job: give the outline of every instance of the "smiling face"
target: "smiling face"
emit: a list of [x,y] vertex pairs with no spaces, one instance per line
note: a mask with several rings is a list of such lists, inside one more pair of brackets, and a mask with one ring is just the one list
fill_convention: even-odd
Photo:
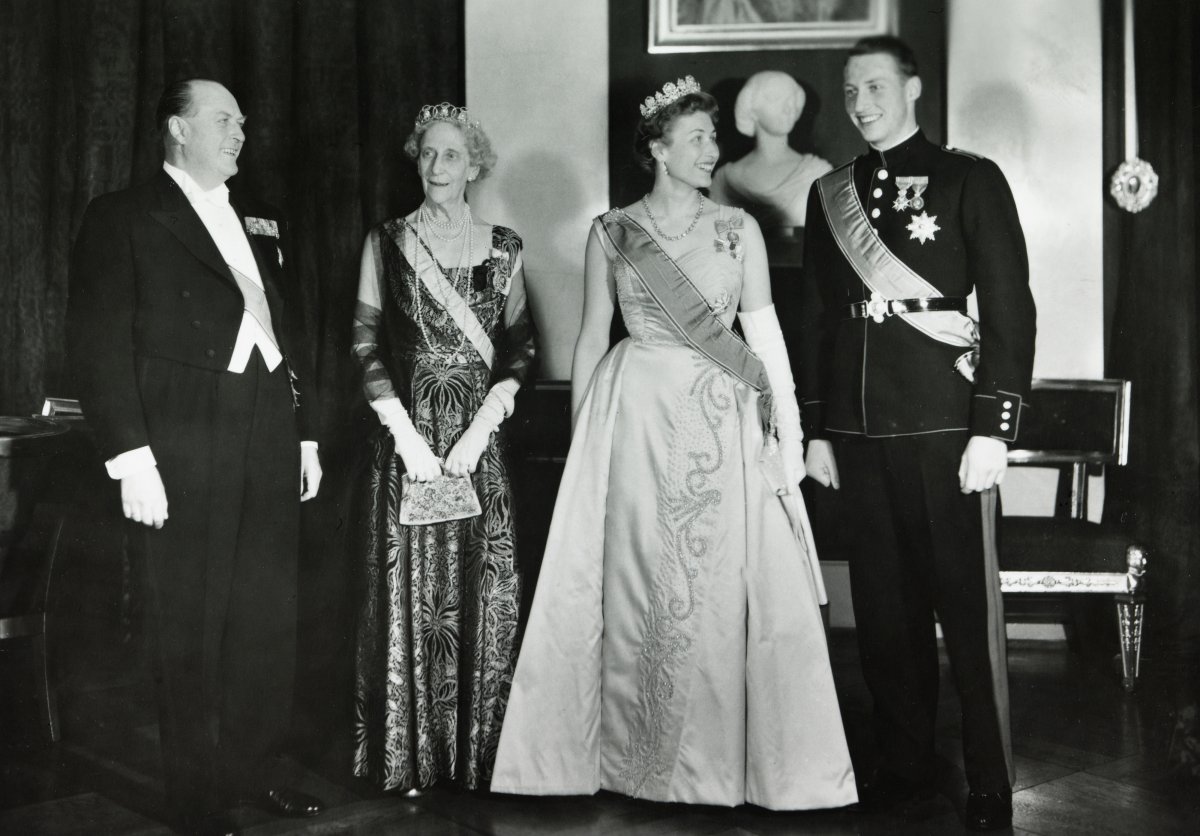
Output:
[[209,190],[223,183],[238,172],[237,160],[245,140],[243,129],[245,118],[232,94],[219,83],[208,81],[196,81],[191,84],[191,106],[185,115],[171,117],[168,126],[174,144],[170,150],[168,161],[187,172],[202,189]]
[[427,203],[438,206],[454,205],[463,199],[467,182],[478,174],[479,166],[471,164],[470,156],[465,137],[461,129],[447,122],[438,121],[430,124],[421,137],[417,160],[419,172]]
[[885,150],[894,146],[916,131],[915,104],[921,93],[920,77],[905,77],[893,56],[886,53],[872,53],[850,57],[844,69],[844,105],[848,115],[863,137],[871,146],[879,150]]
[[652,143],[651,151],[656,160],[665,161],[670,176],[695,188],[706,188],[711,185],[712,173],[720,154],[716,140],[716,130],[709,113],[697,111],[676,118],[671,124],[663,138]]

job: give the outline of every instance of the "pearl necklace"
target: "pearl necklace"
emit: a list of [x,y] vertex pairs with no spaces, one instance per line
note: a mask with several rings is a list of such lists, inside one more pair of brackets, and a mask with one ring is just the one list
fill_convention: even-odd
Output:
[[705,206],[705,200],[702,193],[696,192],[699,199],[696,213],[688,227],[680,234],[672,236],[665,234],[659,226],[651,210],[646,196],[642,197],[641,202],[645,212],[654,230],[660,238],[666,241],[679,241],[688,236],[696,227],[703,213]]
[[[470,221],[469,205],[464,207],[464,211],[457,221],[441,221],[423,202],[419,208],[418,219],[424,222],[426,229],[436,238],[448,244],[457,239],[469,225]],[[452,231],[448,236],[439,233],[438,229]]]
[[[413,254],[410,264],[416,272],[419,254],[423,244],[434,267],[442,272],[448,282],[453,285],[452,272],[456,273],[464,269],[470,272],[473,255],[473,227],[469,205],[464,210],[465,227],[467,232],[456,268],[449,272],[443,269],[432,254],[432,249],[425,244],[427,240],[422,233],[432,232],[422,211],[418,211]],[[460,327],[461,334],[458,347],[452,351],[439,350],[438,345],[428,332],[425,321],[425,315],[422,297],[425,286],[418,276],[414,291],[415,305],[414,318],[429,350],[447,360],[453,356],[463,354],[467,340],[467,334]],[[433,234],[443,241],[452,240],[460,235],[461,231],[449,239]],[[436,300],[442,303],[444,311],[447,307],[446,300]]]

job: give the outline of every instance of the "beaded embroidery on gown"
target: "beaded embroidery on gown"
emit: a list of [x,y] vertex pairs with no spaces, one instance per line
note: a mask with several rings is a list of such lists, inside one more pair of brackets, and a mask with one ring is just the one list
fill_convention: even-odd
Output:
[[[473,480],[483,510],[481,516],[431,525],[403,526],[398,523],[402,463],[385,426],[373,432],[356,554],[364,566],[365,591],[359,617],[356,658],[353,772],[387,790],[427,787],[444,778],[471,789],[488,784],[516,655],[520,583],[516,565],[511,490],[503,425],[484,450]],[[355,349],[363,366],[368,398],[398,396],[435,455],[444,457],[471,421],[496,377],[418,278],[396,241],[404,222],[393,219],[370,233],[381,275],[378,300],[359,301],[355,325]],[[519,259],[521,240],[511,229],[494,226],[488,258],[478,266],[445,271],[446,278],[468,303],[494,345],[506,351],[508,364],[501,374],[521,377],[533,358],[533,332],[523,344],[502,321],[512,274]]]
[[[591,794],[602,788],[645,799],[734,806],[746,802],[774,809],[828,808],[856,802],[855,784],[832,678],[818,602],[820,593],[803,547],[758,466],[764,443],[755,391],[688,346],[624,261],[610,252],[619,302],[630,336],[612,349],[598,365],[580,408],[506,715],[491,789],[526,794]],[[741,211],[722,208],[710,234],[695,234],[698,245],[675,260],[726,326],[733,322],[743,280],[739,253],[726,236],[740,225]]]

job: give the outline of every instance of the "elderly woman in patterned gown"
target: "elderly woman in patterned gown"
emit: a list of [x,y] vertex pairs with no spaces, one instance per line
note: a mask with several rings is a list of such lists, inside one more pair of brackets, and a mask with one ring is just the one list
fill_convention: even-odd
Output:
[[[650,800],[790,809],[837,807],[856,802],[856,792],[819,612],[823,590],[798,485],[803,473],[799,412],[786,351],[771,299],[764,241],[753,217],[703,198],[719,153],[715,138],[716,102],[688,76],[643,103],[637,147],[644,166],[655,174],[653,189],[638,202],[595,219],[585,253],[585,310],[572,368],[574,429],[497,755],[492,791],[528,794],[589,794],[603,788]],[[631,336],[608,351],[608,329],[617,303]],[[737,316],[746,341],[730,329]]]
[[[474,218],[464,196],[467,184],[487,174],[496,162],[488,138],[464,109],[444,104],[423,107],[404,149],[417,163],[425,197],[421,205],[407,216],[386,221],[369,232],[363,249],[353,343],[363,368],[365,393],[381,424],[370,440],[369,473],[363,496],[358,549],[365,568],[365,593],[359,617],[355,684],[354,773],[390,790],[421,790],[444,778],[468,789],[488,784],[516,657],[519,582],[515,559],[511,491],[502,422],[512,413],[515,393],[531,371],[535,337],[526,303],[521,240],[513,230]],[[471,478],[483,510],[477,517],[406,526],[398,522],[402,480],[424,481],[466,475]]]

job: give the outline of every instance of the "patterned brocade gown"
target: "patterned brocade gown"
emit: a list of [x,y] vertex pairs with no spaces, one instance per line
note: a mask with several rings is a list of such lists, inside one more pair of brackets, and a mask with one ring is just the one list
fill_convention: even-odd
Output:
[[[403,466],[389,432],[381,425],[371,437],[367,479],[358,523],[357,548],[366,581],[357,633],[353,772],[389,790],[427,787],[444,778],[471,789],[489,781],[516,656],[519,581],[515,561],[511,490],[502,424],[481,456],[474,481],[483,511],[476,518],[422,526],[400,526],[398,515]],[[368,400],[397,395],[434,454],[444,458],[471,421],[497,375],[523,378],[533,359],[532,329],[505,323],[505,306],[521,251],[521,240],[511,229],[493,226],[489,256],[482,264],[443,272],[480,321],[497,350],[496,370],[490,370],[425,288],[396,241],[405,221],[397,219],[378,226],[369,237],[379,278],[376,299],[360,287],[355,323],[355,352],[363,363]]]
[[[599,362],[580,406],[506,715],[491,788],[495,792],[542,795],[591,794],[602,788],[650,800],[733,806],[748,802],[772,809],[828,808],[852,804],[857,798],[820,616],[818,588],[805,543],[794,534],[783,505],[758,466],[764,445],[755,391],[688,346],[670,317],[606,243],[623,320],[630,334]],[[731,326],[742,290],[742,265],[728,232],[741,226],[742,212],[723,207],[715,225],[697,230],[692,248],[673,259],[726,327]]]

